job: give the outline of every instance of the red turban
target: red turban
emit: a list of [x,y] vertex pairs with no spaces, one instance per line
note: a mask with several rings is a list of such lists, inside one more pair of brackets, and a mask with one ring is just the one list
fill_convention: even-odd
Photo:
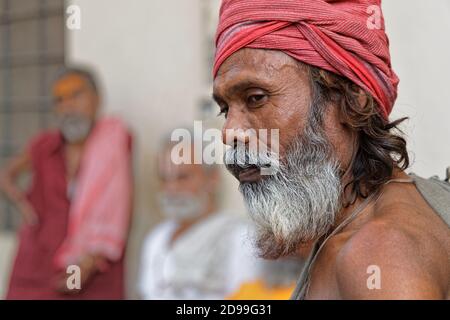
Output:
[[[216,36],[216,53],[214,67],[214,78],[223,62],[234,53],[243,48],[268,49],[279,50],[300,61],[346,77],[371,94],[380,106],[382,115],[387,118],[391,111],[397,95],[398,78],[391,67],[389,48],[389,41],[385,33],[383,17],[381,13],[381,0],[223,0],[220,12],[220,20]],[[379,13],[379,23],[373,21]]]

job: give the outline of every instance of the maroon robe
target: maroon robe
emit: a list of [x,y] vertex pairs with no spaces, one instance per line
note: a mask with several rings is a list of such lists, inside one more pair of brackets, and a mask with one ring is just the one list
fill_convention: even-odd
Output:
[[124,299],[124,268],[123,257],[119,262],[111,263],[106,271],[96,274],[86,286],[79,295],[66,295],[59,293],[55,290],[55,278],[62,271],[56,269],[54,262],[55,253],[66,237],[69,215],[70,201],[67,195],[68,186],[66,176],[63,139],[60,133],[56,131],[49,131],[38,136],[30,145],[29,152],[32,162],[33,181],[27,196],[38,217],[39,222],[36,226],[23,225],[19,232],[19,246],[11,276],[7,299]]

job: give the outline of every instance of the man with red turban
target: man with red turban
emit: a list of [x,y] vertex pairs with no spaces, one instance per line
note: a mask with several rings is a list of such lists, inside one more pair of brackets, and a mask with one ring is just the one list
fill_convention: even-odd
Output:
[[[398,79],[391,66],[388,39],[385,32],[380,0],[223,0],[216,40],[217,49],[214,66],[214,97],[225,117],[223,140],[230,146],[225,155],[226,168],[240,181],[240,189],[251,217],[257,226],[256,244],[263,257],[274,258],[300,253],[311,246],[312,250],[293,297],[297,299],[444,299],[450,297],[450,185],[437,180],[428,180],[404,173],[410,164],[405,141],[397,127],[404,119],[390,121],[389,116],[397,95]],[[279,144],[268,143],[269,152],[256,151],[251,141],[259,129],[279,129]],[[261,169],[272,168],[270,175],[264,174]]]

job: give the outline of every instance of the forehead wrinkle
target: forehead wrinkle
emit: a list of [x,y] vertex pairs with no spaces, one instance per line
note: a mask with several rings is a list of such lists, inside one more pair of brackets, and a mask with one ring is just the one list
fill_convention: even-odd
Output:
[[287,55],[281,52],[272,52],[272,57],[268,56],[265,57],[264,62],[259,64],[262,68],[266,69],[267,73],[271,76],[273,76],[277,73],[282,72],[286,69],[297,68],[297,62]]
[[216,78],[214,81],[213,93],[213,97],[216,101],[231,96],[236,93],[248,87],[262,85],[261,81],[257,78],[253,72],[245,70],[241,70],[231,74],[230,73]]
[[[220,86],[216,83],[224,83],[225,87],[223,91],[228,91],[226,84],[232,83],[234,79],[227,79],[230,78],[240,78],[253,77],[255,82],[265,81],[264,78],[272,80],[280,73],[289,72],[288,69],[294,69],[297,73],[299,70],[298,62],[286,54],[280,51],[255,49],[243,49],[232,55],[220,68],[214,82],[214,95],[218,97],[219,96]],[[249,75],[243,75],[243,73],[248,73]],[[284,76],[282,80],[286,80]]]

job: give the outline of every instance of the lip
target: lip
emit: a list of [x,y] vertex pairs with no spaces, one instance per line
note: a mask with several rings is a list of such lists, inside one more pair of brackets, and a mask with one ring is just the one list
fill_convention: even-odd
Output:
[[255,167],[251,167],[253,168],[244,169],[238,173],[238,179],[240,182],[241,183],[252,183],[260,181],[261,179],[260,169]]

